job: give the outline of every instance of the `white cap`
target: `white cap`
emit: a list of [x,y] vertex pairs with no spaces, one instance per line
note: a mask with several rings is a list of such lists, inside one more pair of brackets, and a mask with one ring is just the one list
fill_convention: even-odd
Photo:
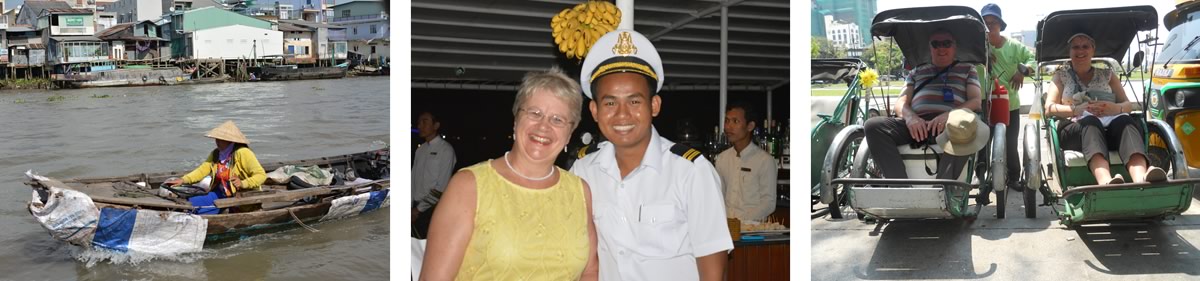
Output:
[[585,95],[589,98],[593,98],[592,89],[592,82],[607,74],[622,72],[632,72],[642,74],[658,85],[652,90],[656,94],[662,87],[665,77],[661,58],[653,44],[643,35],[635,31],[627,29],[619,29],[608,33],[599,38],[589,51],[583,63],[580,79],[581,85]]

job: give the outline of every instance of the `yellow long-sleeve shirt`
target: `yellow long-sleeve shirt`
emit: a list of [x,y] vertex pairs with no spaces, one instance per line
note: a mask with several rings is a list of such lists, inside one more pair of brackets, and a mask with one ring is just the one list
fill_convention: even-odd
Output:
[[[239,147],[234,151],[233,160],[234,166],[230,168],[232,175],[241,180],[241,187],[237,190],[256,190],[260,188],[267,178],[266,173],[254,154],[248,147]],[[194,170],[182,177],[183,184],[192,184],[202,180],[207,176],[211,176],[214,181],[217,179],[215,174],[217,162],[216,157],[218,152],[215,149],[202,164]],[[210,186],[216,186],[218,185],[214,182]]]

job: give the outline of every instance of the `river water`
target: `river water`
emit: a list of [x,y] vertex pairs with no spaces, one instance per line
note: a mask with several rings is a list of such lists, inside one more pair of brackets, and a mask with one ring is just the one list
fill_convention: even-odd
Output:
[[383,148],[389,139],[389,86],[387,77],[360,77],[347,79],[126,88],[38,91],[0,91],[0,280],[381,280],[389,277],[389,213],[387,209],[342,220],[310,225],[321,231],[313,233],[301,228],[206,247],[205,251],[169,258],[146,258],[90,252],[53,239],[26,210],[32,191],[23,184],[25,170],[56,178],[111,176],[194,169],[215,146],[212,140],[202,135],[225,120],[235,120],[262,163],[345,154]]

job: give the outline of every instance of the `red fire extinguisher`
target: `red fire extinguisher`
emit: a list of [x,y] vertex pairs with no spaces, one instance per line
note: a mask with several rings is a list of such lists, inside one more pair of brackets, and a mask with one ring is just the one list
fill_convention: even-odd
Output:
[[992,95],[990,103],[991,105],[991,112],[989,122],[992,126],[998,123],[1002,123],[1008,126],[1010,121],[1008,91],[1003,85],[999,83],[998,79],[994,79],[994,84],[996,86],[991,94]]

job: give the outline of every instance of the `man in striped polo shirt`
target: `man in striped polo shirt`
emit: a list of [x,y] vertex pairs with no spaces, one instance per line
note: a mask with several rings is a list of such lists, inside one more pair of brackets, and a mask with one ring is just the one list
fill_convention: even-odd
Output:
[[[955,60],[956,50],[956,42],[953,35],[947,30],[937,30],[930,35],[929,42],[931,57],[931,63],[918,66],[912,70],[906,81],[906,85],[896,106],[899,118],[883,116],[871,118],[865,124],[865,137],[877,167],[880,167],[885,178],[908,178],[906,171],[897,146],[916,143],[933,143],[935,138],[945,129],[950,111],[956,109],[968,109],[975,112],[980,112],[982,95],[979,80],[974,65],[967,63],[959,63]],[[940,153],[936,172],[939,179],[955,179],[961,172],[968,157]]]

